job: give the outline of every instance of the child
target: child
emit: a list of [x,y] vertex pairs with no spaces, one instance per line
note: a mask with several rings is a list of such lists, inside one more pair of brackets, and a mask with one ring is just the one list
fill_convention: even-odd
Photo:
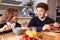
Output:
[[17,24],[18,16],[18,10],[10,8],[9,8],[7,9],[6,9],[1,18],[0,23],[0,31],[1,33],[5,33],[12,32],[12,29],[16,27],[21,27],[21,26],[18,22]]
[[[52,19],[46,16],[48,9],[49,9],[47,4],[43,3],[38,3],[40,4],[37,4],[36,8],[37,14],[36,12],[37,16],[32,18],[28,25],[28,27],[29,27],[33,26],[37,28],[37,31],[42,31],[44,28],[44,31],[46,27],[43,27],[44,25],[47,26],[45,25],[50,26],[46,24],[48,24],[56,22]],[[48,29],[50,28],[48,27],[47,27]]]

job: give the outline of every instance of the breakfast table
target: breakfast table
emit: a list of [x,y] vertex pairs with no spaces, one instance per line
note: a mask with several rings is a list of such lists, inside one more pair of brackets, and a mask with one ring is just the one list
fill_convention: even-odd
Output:
[[42,40],[60,40],[60,32],[55,33],[57,32],[42,32]]
[[[50,32],[41,32],[42,34],[42,40],[60,40],[60,33]],[[5,34],[0,34],[0,40],[20,40],[20,39],[22,35],[18,35],[12,32]]]
[[[12,32],[5,34],[0,34],[0,40],[20,40],[22,36],[23,35],[19,35]],[[40,33],[40,32],[39,31],[39,33]]]
[[21,35],[18,35],[12,32],[10,33],[4,34],[0,34],[0,40],[20,40]]

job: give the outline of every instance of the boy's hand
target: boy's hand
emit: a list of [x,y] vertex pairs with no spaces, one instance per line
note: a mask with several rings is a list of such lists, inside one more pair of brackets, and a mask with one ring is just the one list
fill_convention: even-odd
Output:
[[54,22],[56,23],[53,23],[54,27],[59,27],[60,25],[58,22]]
[[50,25],[46,24],[45,24],[42,29],[43,31],[46,30],[50,30]]

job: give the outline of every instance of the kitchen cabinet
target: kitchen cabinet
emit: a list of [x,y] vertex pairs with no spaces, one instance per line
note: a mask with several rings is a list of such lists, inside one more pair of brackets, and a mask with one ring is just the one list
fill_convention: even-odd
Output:
[[[24,8],[25,1],[22,2],[21,0],[13,0],[15,1],[11,0],[0,0],[0,8],[1,12],[6,9],[9,8],[13,8],[18,10],[20,15],[21,13],[22,15],[21,11],[23,7]],[[28,0],[25,2],[30,2]],[[1,14],[3,13],[0,13],[0,15]],[[21,3],[20,4],[20,2],[21,2]],[[15,4],[14,5],[14,3],[15,3]]]

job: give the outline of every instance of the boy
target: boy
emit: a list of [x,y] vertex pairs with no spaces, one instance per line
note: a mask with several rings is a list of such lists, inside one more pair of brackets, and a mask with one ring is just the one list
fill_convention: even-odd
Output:
[[41,31],[46,29],[45,28],[49,29],[49,27],[42,27],[45,25],[46,26],[50,26],[47,24],[50,24],[56,22],[52,19],[44,15],[47,13],[48,9],[49,9],[47,4],[43,3],[38,3],[40,4],[37,4],[36,8],[37,14],[36,12],[37,16],[32,18],[28,25],[28,27],[29,27],[33,26],[37,28],[37,31]]

